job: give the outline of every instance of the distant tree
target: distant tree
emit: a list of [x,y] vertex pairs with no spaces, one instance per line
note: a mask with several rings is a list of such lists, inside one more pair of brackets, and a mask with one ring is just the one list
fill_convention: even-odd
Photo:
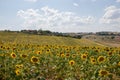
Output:
[[111,39],[114,39],[115,37],[116,36],[111,36]]
[[48,30],[46,30],[41,32],[43,33],[41,34],[46,35],[52,35],[52,32]]
[[78,36],[73,36],[73,38],[81,39],[82,37],[82,35],[76,35]]
[[12,32],[9,30],[3,30],[6,32]]

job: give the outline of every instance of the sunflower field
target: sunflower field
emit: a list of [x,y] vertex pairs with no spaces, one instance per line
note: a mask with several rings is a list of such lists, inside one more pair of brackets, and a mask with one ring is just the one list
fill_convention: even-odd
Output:
[[[79,45],[73,46],[68,45],[44,44],[39,44],[40,42],[37,44],[29,43],[20,43],[14,42],[7,41],[3,42],[0,42],[0,80],[120,80],[120,47],[116,47],[96,46],[83,46]],[[14,41],[16,40],[15,38]]]

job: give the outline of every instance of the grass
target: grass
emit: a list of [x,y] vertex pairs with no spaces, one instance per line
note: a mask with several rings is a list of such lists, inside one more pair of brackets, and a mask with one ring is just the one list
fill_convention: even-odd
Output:
[[29,44],[27,43],[34,44],[41,44],[39,45],[45,44],[43,45],[48,44],[53,45],[53,44],[58,45],[62,45],[75,46],[79,46],[77,45],[82,46],[101,46],[101,44],[96,43],[92,41],[85,39],[78,39],[67,37],[63,37],[51,36],[37,35],[32,35],[21,33],[6,32],[0,32],[0,41],[16,43],[20,43]]

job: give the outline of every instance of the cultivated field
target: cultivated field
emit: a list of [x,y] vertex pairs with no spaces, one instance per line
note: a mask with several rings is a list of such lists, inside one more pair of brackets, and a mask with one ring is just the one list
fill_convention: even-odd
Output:
[[120,47],[111,47],[85,39],[77,39],[66,37],[46,36],[32,35],[20,33],[6,32],[0,32],[0,80],[120,80]]

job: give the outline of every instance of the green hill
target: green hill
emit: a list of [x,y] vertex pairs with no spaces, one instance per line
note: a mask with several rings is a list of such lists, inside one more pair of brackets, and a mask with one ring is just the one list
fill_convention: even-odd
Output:
[[53,45],[61,45],[76,46],[104,46],[100,44],[90,40],[86,39],[77,39],[68,37],[64,37],[52,36],[36,35],[22,33],[14,32],[0,32],[0,42],[3,43],[3,42],[6,43],[12,43],[27,44],[37,44],[44,45],[48,44]]

